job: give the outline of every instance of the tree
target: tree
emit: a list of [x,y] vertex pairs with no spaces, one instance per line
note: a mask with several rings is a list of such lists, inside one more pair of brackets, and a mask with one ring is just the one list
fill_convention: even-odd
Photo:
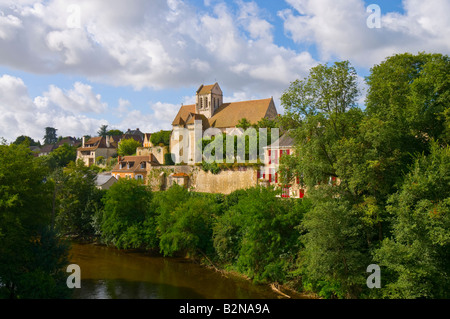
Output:
[[17,137],[13,144],[20,145],[18,144],[26,143],[28,147],[29,146],[41,146],[40,142],[38,141],[39,142],[34,141],[31,137],[23,135],[22,135],[18,137]]
[[50,153],[49,155],[54,161],[56,165],[56,167],[63,167],[67,166],[70,162],[75,162],[77,152],[76,147],[70,145],[66,143],[65,143]]
[[222,262],[230,263],[240,271],[256,281],[281,282],[286,281],[289,274],[295,267],[297,254],[300,248],[298,238],[300,233],[297,228],[301,223],[303,216],[309,209],[309,201],[286,200],[275,196],[280,193],[272,189],[256,187],[248,190],[235,192],[231,197],[237,199],[224,214],[218,217],[214,227],[214,246]]
[[237,125],[236,126],[237,128],[241,128],[245,131],[246,130],[253,125],[245,118],[243,118],[239,120]]
[[[219,210],[219,206],[211,196],[191,195],[185,188],[175,185],[157,200],[161,204],[158,209],[159,213],[157,220],[160,242],[160,250],[165,255],[172,255],[179,252],[189,253],[194,256],[200,255],[205,256],[213,252],[212,237],[212,225],[215,215]],[[175,201],[168,201],[173,198]]]
[[172,132],[170,131],[165,131],[161,130],[161,131],[154,133],[151,135],[150,139],[153,145],[158,146],[159,144],[163,144],[165,146],[169,146],[170,144],[170,140]]
[[68,264],[67,252],[68,246],[55,233],[51,228],[51,208],[53,184],[49,181],[45,182],[48,171],[39,158],[35,158],[26,146],[13,144],[9,146],[0,145],[0,280],[0,297],[7,298],[66,298],[70,292],[66,285],[66,275],[64,266]]
[[121,179],[107,191],[103,200],[104,208],[102,215],[100,218],[102,239],[107,243],[121,249],[134,248],[157,248],[157,243],[155,212],[151,205],[152,201],[152,194],[149,188],[145,186],[139,181],[132,179]]
[[108,135],[108,129],[107,131],[108,125],[101,125],[101,126],[97,132],[98,136],[105,137]]
[[142,144],[134,139],[130,138],[131,139],[124,139],[119,142],[118,149],[118,154],[121,156],[129,156],[135,154],[137,148],[142,146]]
[[417,158],[410,172],[406,177],[400,191],[392,195],[389,201],[388,211],[392,217],[392,235],[383,240],[381,247],[376,251],[375,260],[382,268],[384,287],[381,292],[382,297],[407,299],[416,298],[430,298],[434,299],[449,298],[450,274],[450,146],[441,147],[434,141],[429,155],[422,155]]
[[96,184],[97,173],[88,167],[84,166],[83,161],[77,163],[73,162],[59,175],[55,175],[55,182],[61,184],[57,190],[56,197],[58,208],[56,219],[56,227],[59,232],[64,235],[74,235],[87,238],[93,236],[95,233],[92,223],[95,214],[103,208],[102,200],[103,192],[97,189]]
[[51,127],[47,127],[45,128],[44,145],[53,144],[55,144],[57,141],[57,135],[56,133],[57,129]]
[[281,120],[281,124],[286,130],[290,130],[297,143],[297,149],[298,171],[303,173],[307,186],[312,187],[331,176],[337,176],[335,163],[339,157],[339,150],[336,146],[339,140],[352,137],[355,133],[355,129],[362,116],[361,110],[356,107],[356,99],[358,95],[357,84],[357,73],[348,61],[334,63],[331,67],[324,65],[319,65],[311,69],[308,79],[294,81],[281,97],[282,104],[287,112]]
[[117,129],[112,129],[114,130],[109,130],[106,135],[113,136],[122,136],[124,133],[121,131]]

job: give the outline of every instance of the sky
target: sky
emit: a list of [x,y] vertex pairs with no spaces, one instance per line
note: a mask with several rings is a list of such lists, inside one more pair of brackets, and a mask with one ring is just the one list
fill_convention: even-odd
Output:
[[316,65],[348,60],[358,73],[361,92],[359,103],[363,106],[365,87],[364,78],[370,73],[370,69],[392,55],[405,52],[450,53],[450,0],[230,0],[76,0],[0,0],[0,136],[11,142],[23,134],[42,142],[46,127],[55,127],[59,136],[72,136],[95,135],[101,125],[124,131],[137,128],[147,133],[171,129],[171,123],[182,104],[192,104],[199,86],[218,82],[224,94],[224,102],[240,101],[273,97],[279,113],[283,113],[280,97],[293,81],[307,77],[310,69]]

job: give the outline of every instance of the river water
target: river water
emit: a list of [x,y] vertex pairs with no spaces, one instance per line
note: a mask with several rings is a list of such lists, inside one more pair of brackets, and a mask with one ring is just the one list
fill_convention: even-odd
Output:
[[81,289],[74,289],[73,298],[78,299],[278,299],[279,295],[266,286],[255,285],[247,280],[231,275],[226,276],[182,258],[165,258],[140,252],[127,252],[108,247],[90,244],[79,244],[73,243],[71,251],[71,263],[79,265],[81,272]]

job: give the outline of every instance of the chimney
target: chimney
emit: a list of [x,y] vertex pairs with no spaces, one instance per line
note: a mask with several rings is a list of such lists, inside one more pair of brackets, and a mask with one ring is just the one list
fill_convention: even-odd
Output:
[[106,147],[109,148],[110,148],[110,137],[108,134],[106,137]]
[[85,146],[85,136],[83,136],[82,139],[82,148],[86,147]]

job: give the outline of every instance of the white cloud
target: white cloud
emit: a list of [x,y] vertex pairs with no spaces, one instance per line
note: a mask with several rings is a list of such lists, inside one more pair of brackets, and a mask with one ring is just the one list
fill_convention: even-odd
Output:
[[411,0],[403,0],[405,13],[383,13],[382,5],[381,28],[369,28],[366,23],[369,15],[362,0],[335,1],[331,0],[286,0],[295,10],[288,9],[279,13],[284,20],[285,29],[294,41],[298,43],[310,42],[316,45],[324,60],[335,58],[349,60],[355,65],[366,67],[370,67],[383,61],[386,57],[398,53],[407,52],[416,53],[420,51],[435,52],[450,54],[450,21],[447,16],[450,11],[450,2],[446,0],[427,1]]
[[105,112],[107,105],[101,101],[101,97],[93,92],[90,86],[77,82],[71,90],[64,91],[55,86],[50,86],[49,91],[32,99],[29,94],[27,87],[22,79],[5,74],[0,77],[0,137],[4,137],[9,141],[14,141],[17,136],[22,135],[27,135],[37,140],[42,140],[44,133],[44,129],[48,126],[57,128],[59,136],[80,136],[84,134],[95,134],[96,130],[106,121],[88,117],[80,112]]
[[122,86],[130,85],[137,89],[146,87],[158,89],[205,84],[218,80],[222,86],[234,90],[253,90],[263,95],[269,89],[281,90],[298,77],[306,75],[309,67],[315,62],[310,55],[305,59],[297,59],[298,52],[286,49],[273,43],[273,26],[255,2],[238,1],[237,10],[231,10],[228,4],[222,1],[209,1],[207,9],[200,11],[185,1],[177,0],[134,0],[130,1],[112,0],[107,2],[82,0],[78,2],[80,27],[71,27],[70,20],[76,12],[68,11],[69,4],[56,0],[33,2],[28,1],[14,6],[8,1],[0,2],[0,8],[11,21],[20,21],[20,27],[0,29],[4,31],[4,38],[0,37],[0,64],[30,72],[47,74],[66,73],[84,76],[93,81]]

